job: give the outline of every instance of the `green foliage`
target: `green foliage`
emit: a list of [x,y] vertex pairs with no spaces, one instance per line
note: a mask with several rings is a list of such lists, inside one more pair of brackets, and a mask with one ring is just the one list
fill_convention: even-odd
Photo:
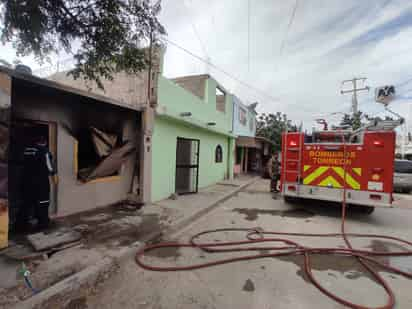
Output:
[[28,1],[14,0],[0,0],[1,16],[1,38],[3,43],[12,42],[18,56],[25,56],[33,53],[40,62],[48,58],[50,54],[59,50],[59,46],[68,53],[73,54],[76,64],[75,68],[70,73],[76,78],[82,75],[85,79],[94,81],[102,88],[101,78],[112,79],[114,72],[125,71],[129,73],[136,73],[144,69],[148,63],[146,56],[141,47],[142,43],[150,41],[150,37],[165,34],[165,30],[157,18],[161,8],[159,1],[152,5],[149,0],[32,0]]
[[289,131],[299,131],[296,125],[292,124],[291,120],[288,119],[286,114],[278,112],[275,114],[270,113],[268,114],[263,113],[258,116],[257,122],[256,135],[264,137],[270,140],[275,143],[276,150],[280,150],[281,144],[281,138],[282,132]]

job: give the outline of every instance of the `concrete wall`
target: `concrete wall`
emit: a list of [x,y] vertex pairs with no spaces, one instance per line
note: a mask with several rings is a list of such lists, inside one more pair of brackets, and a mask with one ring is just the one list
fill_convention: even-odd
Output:
[[[183,88],[174,82],[163,77],[159,77],[158,101],[157,114],[155,119],[152,143],[153,147],[152,158],[152,200],[155,201],[166,198],[175,192],[176,152],[177,137],[200,139],[199,172],[199,188],[210,185],[224,179],[233,177],[234,151],[234,138],[230,133],[232,126],[232,95],[226,92],[225,101],[225,112],[217,111],[216,100],[216,88],[217,84],[215,80],[206,75],[208,79],[204,80],[205,90],[203,99]],[[217,145],[221,145],[223,152],[223,162],[215,163],[215,152]],[[181,113],[187,113],[191,112],[191,116],[187,117],[181,116]],[[211,121],[216,125],[208,125]]]
[[57,215],[62,216],[103,206],[117,202],[126,198],[130,186],[135,158],[133,154],[122,167],[119,179],[105,182],[83,183],[77,180],[77,176],[74,171],[74,151],[75,139],[65,127],[76,128],[85,124],[89,125],[98,124],[103,121],[109,127],[123,123],[123,140],[136,141],[136,134],[139,130],[139,113],[90,100],[79,96],[71,95],[41,87],[32,88],[26,83],[13,83],[13,95],[12,99],[13,105],[13,114],[14,118],[57,122],[57,165],[59,180],[57,195]]
[[[256,114],[250,110],[247,106],[240,101],[237,97],[233,96],[233,134],[237,135],[238,136],[243,136],[254,137],[256,133],[256,119],[255,121]],[[247,121],[245,125],[240,122],[240,110],[241,108],[246,111],[246,117]],[[252,129],[250,126],[251,121],[253,124]]]
[[206,80],[210,77],[207,75],[199,75],[197,76],[193,76],[181,77],[172,79],[172,81],[188,91],[189,92],[195,95],[199,98],[203,100],[205,95],[205,84]]
[[[176,156],[176,151],[177,137],[196,139],[200,139],[199,168],[199,188],[207,186],[229,177],[230,166],[233,166],[233,155],[234,139],[224,135],[193,127],[185,123],[162,117],[156,117],[153,137],[152,178],[152,200],[157,201],[168,197],[175,192]],[[221,145],[223,152],[223,163],[215,163],[215,150],[217,145]]]
[[[207,123],[212,122],[216,124],[210,127],[210,129],[215,130],[219,130],[224,134],[229,134],[232,129],[232,114],[233,112],[232,95],[227,93],[225,97],[225,112],[218,111],[216,107],[216,81],[210,78],[206,81],[205,96],[203,100],[181,87],[172,81],[160,76],[158,83],[158,111],[164,112],[179,118],[183,121],[193,122],[201,126],[207,127]],[[189,117],[183,117],[179,114],[183,112],[189,112],[193,115]]]
[[0,204],[0,249],[7,247],[8,243],[9,216],[8,211],[8,196],[9,198],[8,185],[9,180],[8,173],[8,169],[9,165],[8,161],[9,137],[10,117],[11,97],[11,80],[9,76],[1,72],[0,73],[0,120],[3,125],[0,131]]
[[112,81],[103,79],[104,90],[98,88],[95,82],[86,82],[81,78],[75,80],[65,72],[61,72],[49,77],[49,79],[75,88],[93,92],[94,93],[112,98],[124,103],[125,106],[144,106],[147,102],[147,71],[139,74],[130,75],[123,72],[117,73]]
[[[67,72],[62,72],[54,74],[47,79],[49,79],[63,84],[72,87],[83,90],[89,91],[96,94],[105,96],[116,100],[122,103],[127,107],[137,107],[146,106],[148,102],[148,69],[146,69],[141,72],[134,74],[128,74],[124,72],[121,72],[113,74],[113,80],[101,79],[104,89],[100,89],[94,81],[89,81],[85,80],[81,77],[75,80],[71,75],[67,75]],[[153,50],[151,74],[151,102],[157,102],[157,76],[162,72],[163,58],[163,51],[159,49],[160,50]],[[149,53],[147,49],[145,53]]]

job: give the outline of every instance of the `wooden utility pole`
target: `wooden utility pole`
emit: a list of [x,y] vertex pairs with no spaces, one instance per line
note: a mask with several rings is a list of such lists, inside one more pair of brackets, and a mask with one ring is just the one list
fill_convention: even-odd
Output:
[[350,80],[346,80],[342,81],[342,86],[347,83],[352,83],[353,88],[349,90],[341,90],[341,94],[352,93],[352,112],[354,116],[358,113],[358,107],[357,92],[366,90],[369,91],[370,87],[366,86],[362,88],[358,88],[357,81],[362,81],[363,83],[365,82],[367,78],[354,78]]

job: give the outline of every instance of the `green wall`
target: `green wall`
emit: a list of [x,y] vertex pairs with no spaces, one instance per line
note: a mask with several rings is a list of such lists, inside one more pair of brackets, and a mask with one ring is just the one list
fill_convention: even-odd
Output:
[[[190,122],[210,130],[220,131],[224,134],[230,134],[232,129],[233,103],[233,96],[229,93],[226,94],[226,110],[224,113],[216,110],[216,96],[215,91],[217,84],[214,80],[210,78],[206,80],[205,89],[205,99],[203,100],[189,92],[172,81],[164,77],[160,76],[158,82],[158,103],[160,108],[164,108],[167,114],[181,119],[183,121]],[[183,112],[192,112],[192,117],[181,117],[179,114]],[[209,122],[214,122],[217,124],[209,128],[205,125]]]
[[[199,188],[211,185],[226,178],[233,172],[232,168],[228,169],[228,166],[233,166],[233,155],[234,139],[230,137],[194,127],[188,124],[165,117],[156,117],[152,141],[152,201],[157,201],[168,197],[175,192],[176,152],[177,137],[200,139],[199,170]],[[218,144],[222,145],[223,153],[223,163],[215,163],[215,149]],[[230,152],[227,151],[231,148]]]
[[[175,192],[176,152],[177,137],[200,139],[199,170],[199,188],[211,185],[226,178],[233,178],[235,136],[231,134],[232,127],[233,99],[231,93],[226,93],[226,105],[225,112],[221,112],[216,109],[216,81],[212,78],[208,78],[205,83],[205,96],[203,100],[189,92],[172,81],[160,76],[158,82],[158,104],[153,128],[152,147],[152,201],[157,201],[168,197]],[[223,163],[215,163],[215,150],[217,145],[221,145],[223,152]],[[186,113],[190,112],[192,116],[181,116],[182,112]],[[215,125],[208,125],[211,121]]]

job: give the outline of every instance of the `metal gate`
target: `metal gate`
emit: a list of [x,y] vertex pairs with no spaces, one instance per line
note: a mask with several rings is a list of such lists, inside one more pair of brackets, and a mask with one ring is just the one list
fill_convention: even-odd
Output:
[[200,140],[183,138],[177,137],[176,158],[176,167],[175,190],[176,193],[181,194],[198,193],[199,163],[199,152]]

